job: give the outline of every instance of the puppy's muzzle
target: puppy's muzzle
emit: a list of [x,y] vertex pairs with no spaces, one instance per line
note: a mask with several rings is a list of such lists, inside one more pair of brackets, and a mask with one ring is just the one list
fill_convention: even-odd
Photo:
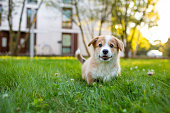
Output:
[[106,49],[105,50],[104,48],[103,53],[105,56],[108,52],[108,50]]

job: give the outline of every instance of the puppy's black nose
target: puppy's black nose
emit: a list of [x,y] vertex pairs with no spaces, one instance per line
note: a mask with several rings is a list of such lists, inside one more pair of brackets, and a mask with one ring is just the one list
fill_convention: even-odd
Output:
[[107,54],[108,52],[107,48],[106,50],[105,48],[103,51],[103,54]]

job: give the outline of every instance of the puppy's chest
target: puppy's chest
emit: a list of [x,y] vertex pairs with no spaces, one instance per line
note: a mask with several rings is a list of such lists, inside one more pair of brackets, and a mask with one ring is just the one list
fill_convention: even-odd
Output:
[[118,68],[117,67],[113,67],[108,65],[109,66],[99,66],[96,68],[92,69],[92,78],[96,79],[100,79],[104,81],[108,81],[112,78],[116,76],[118,76]]

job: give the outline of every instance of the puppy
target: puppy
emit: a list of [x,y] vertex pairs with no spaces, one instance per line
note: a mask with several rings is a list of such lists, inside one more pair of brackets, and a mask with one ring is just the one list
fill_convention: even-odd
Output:
[[75,54],[78,60],[83,64],[82,67],[82,78],[87,81],[87,82],[90,86],[94,81],[95,80],[101,80],[104,82],[111,80],[111,78],[119,76],[121,71],[120,64],[119,50],[123,51],[123,44],[120,40],[115,37],[110,35],[105,35],[107,36],[99,36],[91,40],[91,41],[88,45],[88,46],[93,45],[94,49],[94,52],[92,56],[88,59],[83,58],[81,54],[80,55],[80,50],[78,49]]

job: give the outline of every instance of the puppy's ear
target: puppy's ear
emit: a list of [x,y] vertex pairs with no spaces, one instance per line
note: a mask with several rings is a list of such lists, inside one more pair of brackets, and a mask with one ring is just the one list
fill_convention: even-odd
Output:
[[122,51],[124,49],[124,45],[122,41],[117,38],[115,38],[117,43],[118,48]]
[[97,38],[93,38],[88,45],[89,47],[92,43],[94,45],[98,39],[100,37],[95,37]]

